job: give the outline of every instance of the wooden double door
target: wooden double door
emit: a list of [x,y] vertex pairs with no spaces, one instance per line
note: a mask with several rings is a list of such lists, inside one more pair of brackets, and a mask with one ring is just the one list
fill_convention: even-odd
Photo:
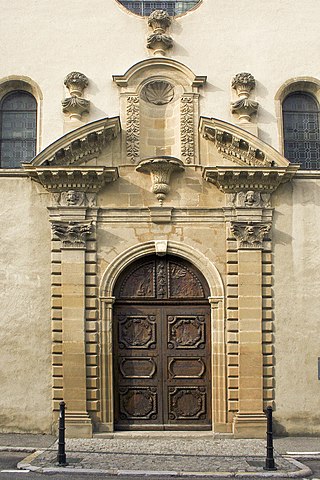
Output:
[[207,297],[207,284],[198,271],[188,263],[174,257],[149,257],[133,266],[123,275],[117,290],[118,298],[115,308],[114,355],[115,428],[124,430],[131,429],[211,429],[211,381],[210,312]]

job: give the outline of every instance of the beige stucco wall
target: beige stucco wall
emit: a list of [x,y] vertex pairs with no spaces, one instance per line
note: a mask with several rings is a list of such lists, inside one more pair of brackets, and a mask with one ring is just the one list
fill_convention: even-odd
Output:
[[305,180],[297,179],[290,185],[283,186],[275,197],[274,250],[274,261],[275,349],[275,368],[276,390],[275,402],[276,408],[275,417],[279,424],[279,431],[300,434],[304,432],[319,433],[319,406],[320,384],[317,372],[317,364],[320,353],[319,346],[319,315],[320,261],[318,253],[318,242],[320,231],[318,217],[320,180],[316,179]]
[[0,221],[1,225],[0,266],[0,337],[1,351],[0,374],[1,393],[0,404],[0,431],[39,432],[50,433],[52,420],[51,407],[51,332],[50,309],[50,232],[46,209],[46,196],[40,195],[35,187],[28,178],[6,177],[0,176],[1,202]]

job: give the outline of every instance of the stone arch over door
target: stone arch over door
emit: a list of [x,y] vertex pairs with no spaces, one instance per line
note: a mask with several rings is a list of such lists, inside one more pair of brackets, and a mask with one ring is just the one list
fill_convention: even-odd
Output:
[[117,280],[124,270],[135,261],[148,255],[163,253],[163,247],[165,243],[166,253],[186,260],[195,266],[205,278],[209,287],[209,295],[211,331],[210,333],[212,346],[211,350],[212,406],[212,425],[214,431],[227,431],[226,383],[225,360],[225,342],[224,289],[220,275],[215,265],[200,252],[189,246],[179,242],[150,241],[142,244],[135,245],[116,257],[110,264],[104,273],[100,285],[100,311],[101,339],[101,362],[100,366],[101,376],[101,402],[102,422],[97,427],[99,431],[114,431],[114,423],[113,358],[113,322],[115,297],[114,291]]

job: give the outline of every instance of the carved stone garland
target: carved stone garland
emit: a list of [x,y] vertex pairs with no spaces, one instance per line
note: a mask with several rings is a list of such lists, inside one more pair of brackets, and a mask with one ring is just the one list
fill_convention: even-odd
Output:
[[184,159],[185,163],[189,164],[194,162],[195,152],[194,125],[194,100],[193,95],[188,96],[184,95],[181,99],[181,107],[180,111],[181,115],[181,155]]
[[139,95],[131,95],[127,97],[127,103],[126,112],[127,116],[126,125],[126,142],[127,156],[134,164],[139,157],[140,149],[140,143],[139,139],[140,135],[140,126],[139,103]]
[[182,161],[173,157],[163,156],[161,157],[153,157],[146,159],[142,160],[136,168],[137,172],[147,173],[151,173],[152,185],[152,191],[156,196],[161,206],[166,196],[170,190],[169,183],[172,172],[177,171],[184,171],[184,166]]
[[65,86],[67,87],[71,96],[67,98],[62,101],[63,112],[69,115],[70,119],[81,119],[82,115],[89,112],[90,107],[90,103],[87,99],[82,98],[84,89],[88,86],[88,78],[83,74],[79,72],[72,72],[67,75],[64,81]]
[[231,109],[232,113],[238,114],[240,123],[251,122],[251,116],[257,112],[259,104],[255,101],[249,99],[251,92],[255,87],[255,80],[253,76],[249,73],[242,72],[236,75],[232,80],[232,88],[235,89],[239,99],[231,104]]
[[151,13],[148,19],[148,25],[153,29],[153,33],[148,36],[147,41],[147,48],[154,50],[154,55],[165,55],[167,50],[173,47],[173,41],[170,35],[169,36],[166,32],[168,28],[171,24],[171,20],[168,14],[165,10],[156,10]]

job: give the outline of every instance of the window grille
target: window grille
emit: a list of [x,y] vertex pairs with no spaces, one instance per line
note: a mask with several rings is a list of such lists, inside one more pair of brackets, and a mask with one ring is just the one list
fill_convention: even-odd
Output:
[[134,0],[120,0],[120,3],[132,12],[142,16],[148,16],[155,10],[161,9],[162,10],[166,10],[169,16],[175,16],[183,13],[189,10],[197,4],[200,0],[191,0],[177,1],[173,0],[169,1],[156,1],[142,0],[138,1]]
[[0,105],[1,133],[0,144],[1,164],[1,168],[19,168],[22,162],[29,162],[36,155],[36,126],[37,106],[35,98],[29,93],[22,91],[15,91],[5,96]]
[[283,103],[284,148],[284,152],[287,159],[293,163],[300,163],[302,169],[320,169],[320,146],[319,123],[319,105],[315,98],[310,94],[297,92],[287,96]]

